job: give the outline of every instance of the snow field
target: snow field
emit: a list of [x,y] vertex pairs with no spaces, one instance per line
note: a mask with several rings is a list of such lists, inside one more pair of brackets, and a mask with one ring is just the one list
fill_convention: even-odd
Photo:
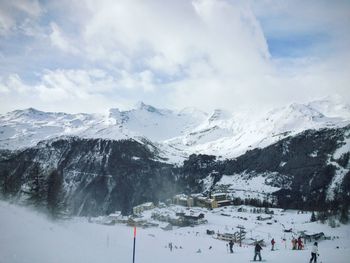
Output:
[[[171,231],[164,231],[159,228],[137,229],[136,252],[136,262],[150,263],[207,262],[249,262],[253,257],[253,247],[245,244],[241,247],[235,244],[234,249],[234,254],[228,254],[226,242],[218,240],[206,234],[206,229],[223,232],[232,232],[237,230],[237,224],[244,225],[247,231],[247,237],[263,238],[268,242],[268,246],[263,248],[262,257],[269,262],[275,263],[283,261],[285,263],[308,262],[310,255],[310,248],[312,244],[306,244],[306,250],[300,251],[292,251],[290,240],[293,233],[284,233],[282,224],[287,228],[291,227],[297,230],[305,230],[317,232],[322,231],[328,236],[337,236],[336,240],[327,240],[319,242],[320,262],[346,263],[350,255],[350,225],[334,228],[330,228],[327,224],[309,223],[310,213],[304,214],[299,214],[295,211],[282,212],[276,208],[274,218],[278,223],[269,224],[255,220],[258,214],[244,213],[237,213],[235,206],[224,209],[218,209],[205,213],[209,224],[192,227],[177,228]],[[16,206],[0,201],[0,263],[19,263],[34,262],[39,263],[78,262],[132,262],[133,228],[122,225],[106,226],[88,222],[87,218],[76,218],[66,221],[52,222],[42,215],[25,208]],[[270,251],[269,240],[273,237],[275,238],[277,251]],[[169,242],[173,242],[173,252],[167,247]],[[143,217],[147,218],[152,211],[147,211]],[[287,243],[282,242],[282,238],[287,238]],[[230,216],[220,215],[224,212]],[[202,253],[195,253],[200,249]],[[248,218],[244,220],[237,217]]]

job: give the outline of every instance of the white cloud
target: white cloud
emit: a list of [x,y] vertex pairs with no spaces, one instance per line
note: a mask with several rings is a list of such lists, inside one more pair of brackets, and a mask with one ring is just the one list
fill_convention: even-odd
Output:
[[36,27],[36,23],[34,22],[44,11],[42,7],[37,0],[12,0],[10,1],[2,1],[0,4],[0,35],[6,35],[10,33],[19,29],[25,29],[24,33],[28,32],[32,33]]
[[[240,92],[236,90],[240,88],[237,84],[242,84],[253,76],[258,79],[271,72],[268,49],[264,35],[258,22],[248,6],[244,4],[234,6],[225,1],[202,0],[192,1],[183,0],[174,2],[152,1],[147,2],[137,1],[119,1],[87,2],[90,9],[90,18],[85,25],[83,32],[83,41],[87,48],[87,53],[93,60],[110,61],[119,67],[123,67],[129,72],[138,67],[145,68],[148,75],[156,74],[161,76],[162,81],[156,87],[147,85],[146,90],[159,90],[165,87],[172,89],[167,91],[174,94],[167,100],[178,106],[186,103],[207,108],[220,107],[231,107],[230,101]],[[124,87],[135,86],[125,76]],[[228,99],[219,100],[220,96]],[[188,98],[183,100],[181,94]],[[144,79],[143,83],[150,81]]]
[[[81,112],[85,108],[88,100],[101,100],[100,108],[117,104],[117,99],[124,105],[130,105],[139,100],[146,100],[162,107],[177,107],[196,106],[208,111],[214,108],[224,108],[235,110],[248,107],[269,108],[293,101],[302,101],[337,93],[350,101],[350,93],[348,88],[350,67],[349,36],[345,33],[350,26],[349,5],[342,1],[331,3],[327,1],[285,1],[179,0],[175,1],[153,0],[148,1],[130,0],[84,0],[68,1],[50,2],[49,12],[58,11],[51,16],[47,14],[48,23],[40,26],[46,27],[47,39],[52,45],[46,50],[39,40],[24,47],[29,50],[36,46],[38,51],[44,50],[43,54],[38,54],[42,61],[54,61],[46,67],[36,69],[40,78],[33,84],[23,84],[25,88],[35,91],[34,108],[38,98],[41,104],[62,105],[61,101],[74,101],[76,110],[81,105]],[[268,38],[282,38],[289,35],[293,36],[306,35],[321,35],[327,38],[316,41],[312,50],[300,57],[277,58],[269,53]],[[33,11],[20,11],[35,20],[46,10],[35,1],[28,1],[34,5]],[[15,85],[10,83],[11,76],[0,81],[0,92],[8,94]],[[18,27],[19,21],[12,13],[3,24],[8,28]],[[28,10],[28,7],[14,5],[16,10]],[[30,101],[23,95],[16,91],[23,101]],[[36,58],[27,63],[36,66]],[[57,52],[57,48],[64,52]]]
[[4,111],[8,107],[12,109],[35,106],[44,109],[54,110],[55,107],[61,111],[78,112],[82,111],[89,112],[102,112],[109,108],[116,107],[129,108],[134,102],[127,101],[117,93],[122,93],[125,89],[137,92],[144,91],[148,92],[154,90],[153,75],[150,71],[146,71],[136,74],[130,74],[125,71],[118,72],[118,78],[115,78],[106,72],[98,69],[86,70],[65,70],[59,69],[54,71],[48,71],[44,72],[36,83],[31,85],[26,83],[16,74],[10,75],[6,78],[0,79],[0,111]]
[[122,70],[119,75],[121,76],[116,84],[117,85],[119,89],[125,89],[138,90],[140,89],[146,91],[154,91],[155,87],[154,81],[154,76],[152,72],[148,70],[143,71],[138,73],[130,74],[129,72]]
[[[242,5],[234,7],[224,1],[215,1],[211,0],[193,1],[182,0],[176,2],[150,1],[146,2],[140,1],[115,1],[89,2],[91,15],[83,30],[83,37],[91,57],[95,59],[109,60],[112,55],[122,53],[122,57],[132,64],[139,63],[145,63],[153,69],[161,70],[164,65],[167,73],[176,73],[180,68],[188,66],[192,62],[205,57],[217,67],[223,69],[232,66],[232,62],[241,65],[236,70],[245,66],[250,68],[256,61],[260,62],[260,57],[268,57],[267,45],[260,27],[254,16],[248,8]],[[115,62],[123,62],[128,66],[123,60]]]
[[76,54],[78,53],[78,49],[73,46],[69,41],[63,34],[61,29],[60,28],[56,23],[52,22],[50,24],[51,32],[49,36],[51,41],[52,45],[62,50],[62,51],[74,54]]
[[17,9],[33,17],[38,17],[43,11],[42,7],[40,5],[38,0],[11,0],[13,1],[9,1],[12,6]]

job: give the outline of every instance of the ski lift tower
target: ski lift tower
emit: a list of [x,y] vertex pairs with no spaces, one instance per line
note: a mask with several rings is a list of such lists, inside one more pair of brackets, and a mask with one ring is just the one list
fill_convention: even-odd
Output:
[[239,230],[239,239],[240,247],[242,247],[242,242],[243,236],[245,232],[246,231],[242,231],[246,228],[244,226],[240,225],[237,226],[237,227]]

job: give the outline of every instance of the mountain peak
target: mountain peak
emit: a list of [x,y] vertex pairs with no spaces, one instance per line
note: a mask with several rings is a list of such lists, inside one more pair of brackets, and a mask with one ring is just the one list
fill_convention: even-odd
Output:
[[22,110],[15,110],[11,112],[7,113],[13,116],[19,117],[23,116],[30,117],[34,117],[39,115],[43,115],[46,114],[45,112],[38,110],[34,108],[30,107]]
[[229,112],[225,110],[221,109],[215,109],[212,115],[210,116],[209,121],[210,122],[220,120],[224,120],[228,119],[232,117],[232,114]]
[[26,108],[22,110],[16,110],[12,112],[21,113],[39,113],[43,112],[32,107],[28,107],[30,108]]
[[160,113],[160,111],[156,108],[150,105],[143,103],[145,102],[140,101],[139,103],[138,101],[136,108],[140,110],[144,110],[150,112]]
[[326,117],[321,112],[314,108],[309,105],[302,104],[298,103],[293,103],[289,105],[288,109],[294,112],[297,112],[303,116],[308,117],[314,117],[321,118]]
[[163,109],[157,108],[151,105],[145,103],[141,101],[136,104],[136,110],[152,113],[160,115],[167,115],[173,113],[173,111],[168,109]]

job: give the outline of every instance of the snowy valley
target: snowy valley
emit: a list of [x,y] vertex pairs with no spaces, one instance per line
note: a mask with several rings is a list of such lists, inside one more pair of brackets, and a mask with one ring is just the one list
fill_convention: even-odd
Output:
[[[318,240],[320,256],[318,262],[347,263],[350,253],[350,225],[343,225],[333,228],[328,225],[317,222],[310,223],[310,213],[299,213],[295,210],[272,209],[275,213],[272,220],[266,221],[255,220],[258,215],[250,212],[253,207],[245,207],[247,211],[237,212],[238,207],[230,207],[209,211],[205,209],[200,210],[208,221],[208,224],[191,227],[176,228],[166,231],[157,227],[143,228],[137,228],[136,247],[136,255],[135,262],[169,263],[182,262],[199,262],[204,263],[216,261],[225,263],[232,262],[248,262],[252,260],[254,255],[254,248],[251,244],[255,239],[260,240],[264,239],[267,246],[263,246],[262,255],[263,260],[273,263],[282,262],[308,262],[310,258],[310,253],[313,242],[306,242],[303,250],[292,250],[291,238],[299,236],[300,231],[306,230],[310,234],[323,232],[328,239],[322,239]],[[35,262],[39,263],[78,262],[132,262],[133,240],[133,228],[123,224],[107,225],[96,223],[89,223],[87,218],[79,218],[58,222],[52,222],[42,215],[21,207],[19,207],[0,201],[0,228],[1,232],[0,241],[1,262],[25,263]],[[214,235],[208,235],[206,231],[211,229],[216,233],[232,233],[238,230],[237,226],[243,226],[247,232],[241,247],[237,242],[233,247],[234,254],[229,253],[226,241],[216,239]],[[269,242],[273,237],[276,241],[275,251],[271,251],[271,246]],[[151,211],[146,211],[143,216],[148,218]],[[293,232],[283,232],[287,228],[291,228]],[[170,252],[169,242],[174,246]]]
[[[89,262],[118,260],[124,262],[131,260],[132,242],[132,226],[145,221],[147,228],[138,227],[137,258],[145,262],[211,262],[216,259],[225,262],[247,262],[253,258],[253,243],[258,240],[264,245],[262,255],[269,262],[291,262],[308,261],[311,247],[309,242],[302,251],[291,251],[291,239],[305,233],[324,233],[319,244],[321,262],[346,262],[349,255],[350,227],[339,222],[339,213],[348,209],[350,190],[350,106],[329,100],[300,104],[292,104],[258,116],[240,115],[220,110],[208,114],[192,108],[179,111],[160,109],[140,103],[137,108],[129,111],[111,109],[108,114],[74,114],[42,112],[34,109],[19,110],[0,115],[0,195],[5,201],[0,202],[1,262]],[[161,220],[181,213],[203,214],[203,224],[186,226],[171,225]],[[215,238],[220,234],[237,232],[237,227],[244,228],[246,235],[242,247],[235,244],[233,254],[228,253],[226,242]],[[174,205],[174,199],[179,193],[186,203],[197,199],[210,205],[210,209],[198,205],[189,207]],[[136,215],[133,209],[144,202],[153,202],[157,207]],[[314,209],[324,216],[326,223],[310,222],[311,213]],[[30,209],[46,213],[60,221],[50,221]],[[225,201],[215,203],[215,195],[225,194]],[[274,236],[277,251],[271,251],[269,241]],[[262,213],[267,207],[274,215]],[[206,230],[214,231],[215,235],[208,235]],[[25,209],[9,203],[30,207]],[[170,252],[169,241],[175,246]],[[57,248],[66,250],[63,255]]]

